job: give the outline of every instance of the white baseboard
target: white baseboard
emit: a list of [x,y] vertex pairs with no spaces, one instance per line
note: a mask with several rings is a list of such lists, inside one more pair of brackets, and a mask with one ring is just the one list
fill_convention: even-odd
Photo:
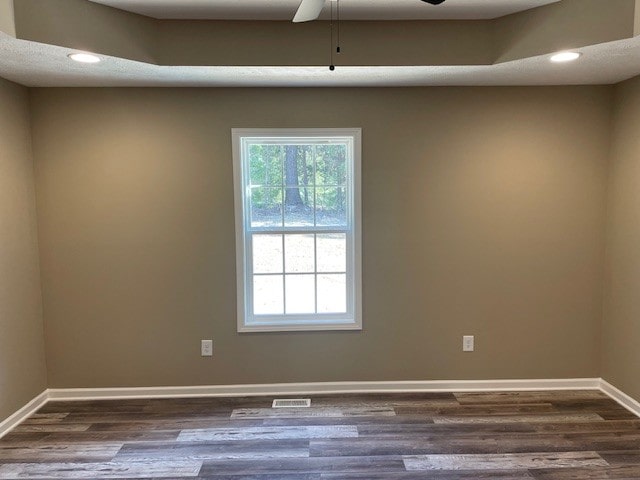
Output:
[[280,384],[230,385],[198,386],[112,388],[52,389],[46,390],[4,421],[0,422],[0,438],[49,401],[109,400],[114,399],[202,397],[268,396],[334,394],[347,393],[392,393],[415,392],[461,392],[506,391],[561,390],[600,390],[629,410],[640,417],[640,403],[601,378],[577,378],[571,379],[470,380],[359,382],[286,383]]
[[584,378],[582,379],[491,380],[418,381],[362,382],[285,383],[281,384],[232,385],[216,386],[152,387],[120,388],[52,389],[48,391],[50,399],[67,401],[76,400],[143,398],[260,396],[318,394],[363,393],[424,392],[445,392],[502,391],[598,389],[600,384],[600,378]]
[[48,392],[45,390],[16,412],[6,419],[0,422],[0,438],[1,438],[12,430],[16,426],[48,402]]
[[640,402],[623,392],[609,383],[602,378],[600,381],[600,389],[606,394],[621,405],[639,417],[640,417]]

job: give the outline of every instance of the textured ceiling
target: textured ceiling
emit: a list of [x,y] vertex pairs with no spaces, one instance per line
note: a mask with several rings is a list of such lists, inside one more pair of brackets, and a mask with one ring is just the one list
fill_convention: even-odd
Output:
[[619,82],[640,74],[640,37],[582,48],[583,56],[579,61],[569,64],[552,64],[546,55],[489,66],[338,67],[331,73],[326,66],[308,67],[185,67],[159,66],[112,57],[103,57],[103,62],[92,65],[78,64],[67,59],[68,49],[44,44],[19,40],[0,33],[0,76],[24,85],[41,87],[52,86],[138,86],[142,87],[163,86],[231,86],[249,87],[272,86],[413,86],[456,85],[555,85],[610,84]]
[[[342,0],[340,4],[342,19],[365,20],[407,20],[430,19],[491,19],[556,2],[560,0],[451,0],[439,6],[433,6],[418,0]],[[291,20],[301,0],[90,0],[98,3],[156,18],[167,19],[225,19],[248,20]],[[328,7],[326,7],[322,18],[328,18]]]

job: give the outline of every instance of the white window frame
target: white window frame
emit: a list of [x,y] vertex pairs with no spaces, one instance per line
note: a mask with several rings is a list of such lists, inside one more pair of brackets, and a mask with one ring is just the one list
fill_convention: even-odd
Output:
[[[361,250],[361,128],[339,129],[313,128],[315,129],[232,129],[232,141],[234,180],[236,232],[237,298],[237,332],[317,331],[342,330],[362,330],[362,294],[361,281],[362,273]],[[347,162],[347,179],[350,192],[347,210],[347,290],[347,314],[327,314],[287,315],[277,315],[269,316],[265,315],[253,316],[251,287],[252,283],[251,236],[252,232],[249,214],[248,196],[249,174],[246,151],[247,144],[258,139],[262,141],[289,139],[304,141],[330,138],[349,144],[352,156]],[[324,233],[321,227],[283,227],[284,232],[298,233],[302,230],[312,233]],[[326,229],[333,230],[333,226]]]

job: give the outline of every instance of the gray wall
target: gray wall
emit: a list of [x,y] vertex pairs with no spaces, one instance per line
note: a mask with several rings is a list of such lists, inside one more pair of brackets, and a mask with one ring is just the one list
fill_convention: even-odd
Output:
[[[139,386],[317,381],[594,377],[599,375],[603,277],[605,195],[611,100],[609,87],[562,87],[552,88],[304,89],[38,89],[31,91],[36,165],[49,383],[51,387]],[[295,127],[363,127],[363,288],[364,332],[241,334],[235,332],[235,262],[231,127]],[[214,338],[215,356],[210,360],[199,357],[199,339]],[[476,334],[477,352],[461,353],[461,335]]]
[[36,219],[36,215],[28,97],[27,89],[0,79],[0,422],[9,416],[45,389],[47,384],[44,351],[44,343]]
[[603,327],[603,378],[640,401],[640,133],[640,77],[615,86],[614,119],[609,183],[605,307]]

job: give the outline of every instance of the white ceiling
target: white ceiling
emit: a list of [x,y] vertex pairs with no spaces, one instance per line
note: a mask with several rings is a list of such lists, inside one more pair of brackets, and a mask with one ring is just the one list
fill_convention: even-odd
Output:
[[103,57],[102,63],[89,65],[76,63],[67,59],[68,49],[55,46],[21,40],[0,33],[0,76],[28,86],[43,87],[122,86],[157,87],[246,87],[381,86],[552,85],[614,84],[640,74],[640,37],[582,48],[582,59],[570,64],[552,64],[546,55],[496,65],[482,66],[339,67],[331,73],[327,66],[307,67],[189,67],[159,66],[112,57]]
[[[491,19],[556,2],[560,0],[449,0],[440,6],[433,6],[418,0],[342,0],[340,4],[341,10],[341,18],[363,20],[409,20],[432,19]],[[89,0],[94,2],[160,19],[200,19],[253,20],[290,20],[300,4],[300,0]],[[328,18],[328,7],[326,7],[322,18]]]

